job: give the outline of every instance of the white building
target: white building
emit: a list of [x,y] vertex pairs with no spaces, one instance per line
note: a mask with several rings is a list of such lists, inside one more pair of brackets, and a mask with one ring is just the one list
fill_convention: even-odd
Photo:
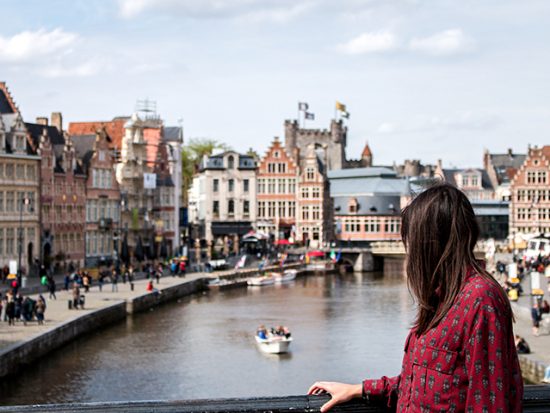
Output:
[[192,237],[206,241],[207,245],[226,252],[237,251],[240,238],[252,229],[256,220],[256,164],[253,157],[230,151],[221,154],[205,157],[201,163],[198,174],[194,177],[192,185],[188,192],[189,198],[189,220],[194,229]]

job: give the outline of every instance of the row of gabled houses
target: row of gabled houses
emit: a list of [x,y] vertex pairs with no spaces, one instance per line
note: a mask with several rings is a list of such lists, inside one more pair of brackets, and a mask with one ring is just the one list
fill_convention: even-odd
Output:
[[40,117],[34,122],[25,122],[5,83],[0,82],[0,262],[2,266],[14,261],[23,269],[36,269],[39,265],[79,267],[113,263],[118,260],[129,261],[132,255],[142,258],[170,255],[180,244],[179,220],[181,204],[181,151],[183,136],[181,127],[165,127],[158,116],[140,118],[137,114],[108,121],[71,123],[65,130],[62,114],[58,112],[52,114],[51,119]]
[[203,245],[226,252],[238,250],[243,238],[252,232],[263,234],[279,244],[301,244],[316,247],[335,243],[364,244],[376,241],[395,241],[400,239],[400,211],[414,195],[435,180],[444,180],[450,182],[466,193],[473,206],[480,225],[482,238],[507,239],[519,234],[550,234],[550,146],[528,148],[527,154],[507,153],[493,154],[486,150],[483,155],[483,168],[445,168],[440,160],[434,165],[423,165],[419,160],[406,160],[403,165],[386,165],[374,166],[372,152],[367,143],[359,160],[346,160],[345,151],[347,130],[341,121],[332,121],[329,130],[300,129],[294,121],[285,121],[285,142],[275,138],[266,153],[258,158],[229,150],[203,159],[189,192],[189,213],[192,237]]

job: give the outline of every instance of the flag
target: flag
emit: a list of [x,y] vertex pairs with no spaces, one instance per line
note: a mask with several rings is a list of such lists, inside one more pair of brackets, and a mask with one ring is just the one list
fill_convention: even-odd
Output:
[[309,107],[308,103],[304,102],[299,102],[298,105],[298,109],[301,111],[306,111],[310,108]]
[[336,109],[342,112],[346,112],[346,105],[345,105],[338,101],[336,101]]
[[346,111],[342,113],[341,117],[347,119],[349,119],[350,115],[349,112]]
[[314,113],[306,112],[305,113],[305,119],[310,120],[315,120],[315,116]]
[[246,255],[243,255],[236,264],[235,267],[235,269],[244,268],[244,267],[246,260]]

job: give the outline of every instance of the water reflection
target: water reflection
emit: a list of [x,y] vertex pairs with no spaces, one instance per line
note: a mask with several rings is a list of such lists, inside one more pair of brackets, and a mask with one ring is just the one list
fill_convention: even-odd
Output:
[[[0,388],[0,400],[5,404],[52,403],[56,402],[202,398],[213,397],[236,397],[303,394],[313,380],[323,379],[356,382],[363,378],[399,373],[403,344],[412,315],[411,301],[401,272],[393,270],[385,274],[348,274],[341,276],[312,276],[298,279],[291,284],[253,289],[238,289],[200,295],[135,316],[128,321],[88,336],[74,342],[27,369],[17,378],[4,381]],[[252,334],[260,323],[268,325],[286,324],[291,328],[294,339],[289,354],[282,356],[266,355],[256,348]]]

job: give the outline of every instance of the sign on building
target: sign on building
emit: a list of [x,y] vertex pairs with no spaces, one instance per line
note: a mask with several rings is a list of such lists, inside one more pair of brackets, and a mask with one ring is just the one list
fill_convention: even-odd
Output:
[[156,187],[156,174],[152,173],[144,173],[143,177],[144,179],[144,189],[155,189]]

